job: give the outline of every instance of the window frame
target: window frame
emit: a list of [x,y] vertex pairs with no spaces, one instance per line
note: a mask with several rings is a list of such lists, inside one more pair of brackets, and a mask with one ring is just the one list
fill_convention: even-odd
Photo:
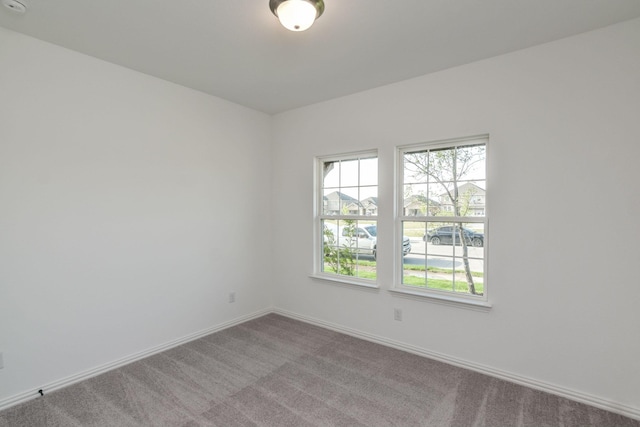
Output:
[[[375,221],[377,226],[379,222],[379,215],[364,215],[342,214],[333,215],[325,214],[323,210],[324,184],[323,168],[325,163],[329,161],[335,161],[362,160],[375,157],[378,162],[377,169],[379,174],[379,156],[377,149],[371,149],[334,155],[318,156],[314,157],[314,195],[313,218],[313,272],[309,277],[350,285],[355,285],[362,288],[379,289],[379,277],[376,273],[376,279],[367,279],[355,276],[351,276],[334,273],[323,272],[324,260],[324,235],[322,231],[322,221],[326,219],[366,221]],[[378,174],[376,185],[379,191],[380,182]],[[362,229],[364,226],[358,225]]]
[[[395,193],[394,280],[393,288],[389,290],[402,296],[473,309],[486,310],[492,308],[489,299],[488,260],[489,244],[489,201],[490,197],[488,193],[489,169],[489,155],[490,139],[488,134],[474,136],[418,143],[400,146],[396,148],[395,177],[396,182]],[[474,223],[482,224],[484,229],[483,256],[483,295],[474,295],[467,293],[441,290],[430,288],[419,288],[403,284],[404,269],[404,259],[402,251],[403,228],[404,222],[424,222],[426,227],[429,222]],[[465,216],[443,216],[431,215],[428,209],[423,215],[405,215],[404,207],[405,173],[405,154],[422,150],[433,150],[467,146],[476,143],[485,145],[485,175],[484,216],[479,216],[469,213]],[[425,241],[425,260],[428,255]]]

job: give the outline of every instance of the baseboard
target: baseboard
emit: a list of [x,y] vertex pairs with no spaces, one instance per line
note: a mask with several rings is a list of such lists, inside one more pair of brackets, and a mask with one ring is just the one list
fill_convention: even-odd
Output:
[[[277,308],[275,309],[264,309],[185,336],[114,361],[44,385],[38,388],[48,393],[98,375],[155,354],[259,317],[272,313],[277,314],[376,343],[474,371],[507,381],[525,386],[589,405],[635,419],[640,420],[640,408],[633,407],[621,404],[588,394],[490,367],[389,339],[379,336],[318,319]],[[0,410],[37,398],[39,395],[37,390],[31,390],[0,400]]]
[[202,337],[228,328],[265,315],[273,312],[273,309],[264,309],[258,311],[185,336],[148,349],[133,354],[106,364],[102,365],[44,385],[35,390],[31,390],[0,400],[0,410],[6,409],[10,407],[36,398],[40,396],[38,390],[42,389],[45,394],[87,379],[136,361],[197,339]]
[[640,408],[632,407],[607,400],[596,396],[565,388],[552,384],[483,365],[396,341],[329,322],[281,309],[275,308],[273,312],[284,316],[372,342],[397,349],[484,374],[507,381],[549,393],[635,419],[640,421]]

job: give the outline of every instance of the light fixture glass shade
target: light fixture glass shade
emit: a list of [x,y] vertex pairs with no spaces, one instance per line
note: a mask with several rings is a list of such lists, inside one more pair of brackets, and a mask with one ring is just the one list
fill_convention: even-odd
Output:
[[286,28],[292,31],[303,31],[312,26],[318,14],[315,6],[305,0],[286,0],[277,7],[277,15],[282,25]]

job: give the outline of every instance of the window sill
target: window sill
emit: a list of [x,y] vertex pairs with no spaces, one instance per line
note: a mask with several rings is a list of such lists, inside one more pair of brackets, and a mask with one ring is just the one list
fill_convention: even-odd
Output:
[[309,277],[313,279],[325,281],[329,282],[333,284],[341,285],[345,285],[350,287],[359,288],[363,290],[378,291],[381,289],[376,283],[368,281],[358,280],[357,278],[351,279],[330,275],[320,274],[310,274]]
[[403,297],[418,300],[467,309],[476,311],[487,312],[491,311],[492,305],[486,301],[477,300],[473,300],[453,296],[436,294],[433,293],[429,294],[421,292],[402,289],[389,289],[389,292],[399,297]]

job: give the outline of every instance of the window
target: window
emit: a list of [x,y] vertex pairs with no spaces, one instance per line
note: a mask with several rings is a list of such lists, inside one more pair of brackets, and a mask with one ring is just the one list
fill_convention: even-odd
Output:
[[[487,301],[486,260],[487,228],[486,203],[486,163],[487,137],[467,139],[409,146],[399,148],[397,201],[398,223],[397,227],[404,240],[408,237],[412,242],[411,255],[403,257],[404,248],[400,247],[396,250],[399,258],[396,290],[432,297],[482,303]],[[420,201],[420,206],[412,205],[415,209],[409,216],[403,208],[409,201]]]
[[316,259],[315,274],[325,278],[370,286],[374,286],[376,280],[378,185],[378,161],[376,152],[366,152],[336,157],[318,158],[316,166],[316,213],[315,217],[316,247]]

